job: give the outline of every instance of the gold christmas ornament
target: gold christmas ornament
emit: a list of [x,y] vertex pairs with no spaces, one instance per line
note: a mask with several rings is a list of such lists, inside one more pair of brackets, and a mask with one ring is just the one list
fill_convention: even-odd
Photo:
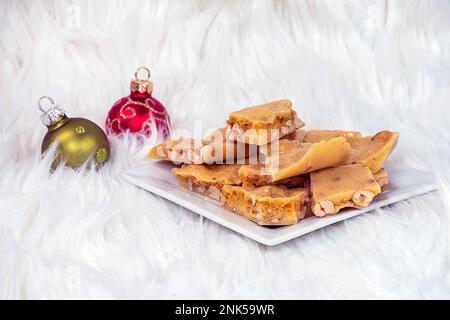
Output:
[[[52,165],[54,169],[59,163],[64,162],[68,167],[77,168],[87,163],[101,164],[105,162],[109,159],[110,147],[107,137],[101,128],[93,122],[89,120],[81,118],[68,118],[61,107],[55,104],[52,98],[44,96],[39,99],[38,108],[42,112],[41,119],[43,124],[47,126],[48,130],[42,141],[41,152],[43,155],[53,143],[57,143],[55,155],[55,160]],[[42,107],[42,103],[45,99],[52,104],[47,110]]]

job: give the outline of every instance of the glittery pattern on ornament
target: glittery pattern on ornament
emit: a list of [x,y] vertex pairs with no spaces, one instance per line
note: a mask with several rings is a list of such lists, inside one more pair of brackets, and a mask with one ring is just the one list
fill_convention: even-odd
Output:
[[[131,83],[131,94],[117,101],[113,106],[109,112],[105,124],[107,133],[119,135],[127,131],[133,134],[138,134],[148,136],[157,133],[157,140],[167,140],[170,136],[170,118],[164,106],[156,99],[152,97],[151,93],[153,88],[153,84],[150,80],[150,71],[146,68],[139,68],[135,74],[135,78]],[[147,79],[139,79],[138,74],[139,70],[145,70],[147,73]]]
[[95,160],[99,163],[102,163],[106,161],[108,157],[108,152],[106,148],[104,147],[102,147],[98,149],[95,156]]
[[82,126],[77,126],[79,127],[75,128],[76,133],[80,135],[85,133],[85,128]]
[[149,136],[155,128],[161,138],[166,139],[170,136],[170,120],[166,111],[162,105],[153,98],[150,97],[143,100],[143,102],[133,99],[129,96],[121,99],[114,104],[108,115],[106,127],[108,133],[120,134],[128,130],[132,133],[142,134],[146,136]]

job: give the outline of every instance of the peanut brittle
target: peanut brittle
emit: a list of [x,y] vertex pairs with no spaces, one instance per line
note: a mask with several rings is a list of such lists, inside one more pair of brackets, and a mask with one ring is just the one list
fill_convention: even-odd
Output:
[[221,191],[224,185],[241,185],[241,181],[239,177],[238,172],[240,165],[212,165],[208,166],[204,165],[184,165],[180,168],[176,168],[172,169],[172,173],[176,176],[182,188],[208,196],[213,199],[223,203],[223,199],[221,199]]
[[230,210],[237,213],[246,218],[255,222],[260,225],[288,225],[295,224],[306,216],[309,210],[309,192],[303,188],[289,189],[283,188],[276,186],[265,186],[257,188],[248,186],[244,187],[225,185],[222,190],[222,194],[225,200],[225,207]]
[[180,168],[171,169],[179,181],[181,187],[216,200],[226,208],[260,225],[267,226],[291,225],[311,214],[320,217],[337,213],[345,207],[366,208],[388,183],[388,173],[381,167],[395,147],[399,137],[398,132],[382,131],[373,136],[362,137],[359,131],[331,130],[303,130],[304,123],[298,118],[290,100],[279,100],[229,113],[226,127],[215,130],[205,140],[183,139],[170,140],[151,149],[148,156],[153,159],[167,160],[185,164]]
[[292,108],[292,102],[289,100],[279,100],[260,105],[243,109],[242,110],[230,113],[227,124],[228,139],[234,141],[251,144],[263,145],[280,138],[293,132],[299,128],[303,127],[304,123],[298,118],[296,113]]
[[357,131],[330,130],[298,130],[286,136],[285,139],[292,140],[298,140],[304,143],[317,143],[323,141],[327,141],[337,137],[343,137],[347,140],[351,140],[355,138],[361,137],[361,133]]
[[317,171],[311,173],[311,183],[312,201],[311,205],[312,211],[316,216],[321,217],[338,213],[340,209],[347,207],[363,208],[368,206],[376,195],[381,193],[380,185],[376,181],[371,172],[366,166],[359,164],[353,164],[332,168],[324,169]]
[[350,146],[343,137],[338,137],[327,141],[323,141],[314,144],[308,143],[302,143],[296,140],[281,140],[277,143],[273,143],[260,149],[266,158],[265,164],[271,176],[273,181],[277,181],[310,172],[329,167],[336,166],[343,164],[349,159],[351,152]]
[[170,140],[153,147],[147,155],[150,159],[171,161],[175,163],[194,164],[202,164],[225,163],[223,162],[234,163],[234,160],[244,159],[254,153],[249,145],[228,141],[218,141],[196,140],[188,138],[184,138],[182,139]]
[[301,175],[288,178],[277,181],[273,181],[271,176],[269,172],[265,170],[265,166],[260,164],[255,165],[242,165],[239,170],[238,173],[242,182],[244,186],[254,186],[277,185],[281,185],[290,188],[307,187],[309,184],[309,175]]
[[208,144],[206,141],[200,140],[196,140],[189,138],[179,138],[181,139],[170,140],[165,142],[161,144],[155,145],[150,151],[147,156],[151,159],[172,161],[178,163],[199,164],[203,162],[200,155],[200,151],[204,146]]
[[383,164],[395,147],[399,138],[399,133],[385,130],[378,133],[374,137],[369,136],[369,137],[356,138],[349,142],[352,148],[352,154],[347,163],[357,163],[365,165],[374,173],[378,172],[382,168]]

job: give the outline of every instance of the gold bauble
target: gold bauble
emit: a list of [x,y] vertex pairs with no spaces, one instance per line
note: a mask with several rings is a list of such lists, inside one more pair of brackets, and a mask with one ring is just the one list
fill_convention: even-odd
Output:
[[63,161],[68,167],[77,168],[87,163],[101,164],[105,162],[109,159],[110,147],[107,137],[103,131],[98,125],[91,121],[83,118],[71,118],[67,117],[62,109],[54,105],[51,99],[53,109],[45,110],[43,120],[49,129],[42,142],[41,153],[44,153],[53,143],[57,143],[55,154],[55,160],[52,165],[53,169]]

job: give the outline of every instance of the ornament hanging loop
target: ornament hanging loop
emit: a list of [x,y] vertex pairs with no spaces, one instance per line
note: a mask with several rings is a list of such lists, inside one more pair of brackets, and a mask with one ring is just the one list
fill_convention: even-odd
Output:
[[[134,75],[135,75],[135,79],[138,80],[143,80],[145,81],[150,79],[151,75],[151,74],[150,70],[146,67],[139,67],[136,71]],[[139,77],[138,77],[141,70],[144,70],[147,74],[147,78],[145,79],[139,79]]]
[[[46,113],[53,107],[55,106],[54,100],[51,97],[47,96],[43,96],[39,98],[38,103],[38,108],[41,112],[45,114]],[[51,104],[50,108],[46,109],[43,108],[41,103],[42,103],[43,100],[46,100],[50,102]]]
[[[65,112],[60,106],[55,104],[53,99],[51,97],[47,96],[42,96],[38,101],[38,108],[42,113],[40,117],[43,124],[47,126],[53,125],[61,120],[65,118]],[[45,100],[49,101],[51,105],[46,109],[43,108],[42,103]]]
[[[153,84],[150,80],[151,74],[150,70],[146,67],[139,67],[135,72],[134,77],[135,75],[135,78],[131,80],[131,83],[130,88],[132,92],[136,92],[140,94],[146,93],[150,95],[153,90]],[[143,79],[139,78],[139,73],[140,75],[141,71],[145,71],[147,76],[145,79]]]

